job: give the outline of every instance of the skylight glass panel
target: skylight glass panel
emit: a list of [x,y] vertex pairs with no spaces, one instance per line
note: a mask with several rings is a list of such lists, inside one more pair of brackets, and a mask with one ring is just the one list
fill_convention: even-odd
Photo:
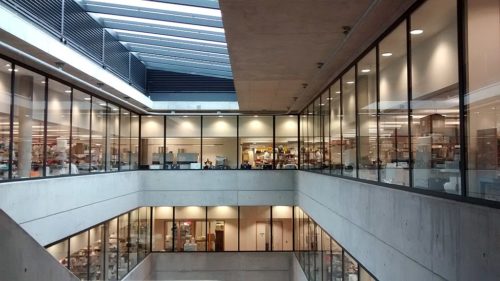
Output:
[[207,16],[216,17],[220,18],[221,14],[220,10],[198,7],[183,5],[160,2],[141,0],[87,0],[86,3],[89,4],[95,3],[98,4],[109,4],[123,6],[127,6],[136,8],[141,9],[149,9],[163,11],[175,12],[193,14]]
[[[186,42],[197,43],[203,45],[213,45],[220,46],[226,49],[227,45],[228,44],[221,42],[211,41],[205,40],[174,36],[157,34],[151,33],[142,32],[126,30],[116,29],[109,29],[112,31],[117,33],[121,35],[123,34],[128,35],[135,36],[139,38],[142,37],[151,37],[164,39],[171,40],[185,41]],[[210,47],[214,47],[216,46],[212,46]]]

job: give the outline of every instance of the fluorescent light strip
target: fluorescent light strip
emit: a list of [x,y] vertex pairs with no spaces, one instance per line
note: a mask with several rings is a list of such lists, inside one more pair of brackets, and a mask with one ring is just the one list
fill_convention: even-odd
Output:
[[221,14],[220,10],[198,7],[183,5],[166,3],[141,0],[125,0],[127,1],[119,0],[86,0],[85,3],[95,3],[108,4],[122,6],[127,6],[137,8],[140,10],[143,9],[150,9],[155,10],[177,12],[181,13],[194,14],[215,17],[221,18]]
[[[166,26],[171,27],[204,31],[224,34],[224,28],[211,27],[199,25],[182,23],[178,23],[169,21],[155,20],[151,19],[139,18],[126,16],[114,15],[98,13],[88,13],[93,17],[99,19],[111,20],[132,22],[137,23],[144,24],[145,27],[150,27],[150,25]],[[213,35],[212,33],[208,35]]]
[[179,59],[172,57],[158,55],[146,54],[140,54],[140,58],[147,58],[158,59],[162,60],[179,62],[197,64],[201,65],[214,66],[226,68],[230,68],[230,65],[225,64],[227,65],[213,63],[203,62],[194,60],[186,59]]
[[210,46],[208,47],[213,47],[227,49],[227,44],[222,42],[218,42],[198,39],[189,38],[158,34],[141,32],[133,31],[118,29],[108,29],[121,35],[126,34],[138,37],[137,36],[162,38],[164,39],[175,40],[191,42],[196,43],[210,45],[214,45],[221,46],[223,47]]
[[[170,47],[155,45],[132,42],[119,41],[123,44],[123,45],[128,47],[130,49],[135,47],[136,48],[152,48],[160,50],[169,51],[169,52],[185,54],[190,55],[195,55],[204,56],[212,58],[227,59],[229,58],[229,55],[227,54],[214,53],[201,51],[185,49]],[[134,52],[139,52],[137,51],[131,51]]]

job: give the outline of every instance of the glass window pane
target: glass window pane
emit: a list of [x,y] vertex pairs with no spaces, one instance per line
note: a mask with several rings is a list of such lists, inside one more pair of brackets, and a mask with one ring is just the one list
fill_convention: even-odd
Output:
[[359,268],[360,281],[376,281],[376,279],[371,275],[362,267]]
[[69,175],[69,151],[70,123],[71,101],[71,89],[70,87],[53,80],[49,80],[48,99],[47,134],[47,153],[46,157],[47,161],[47,176]]
[[467,121],[468,179],[468,196],[482,198],[490,200],[500,201],[500,150],[500,83],[500,51],[500,2],[495,0],[484,0],[482,1],[467,1],[467,53],[468,59],[467,63],[468,69],[467,93],[465,99]]
[[240,152],[241,158],[242,156],[240,169],[272,169],[273,155],[273,120],[272,116],[256,116],[241,116],[239,120]]
[[10,131],[10,115],[11,93],[11,77],[13,70],[11,64],[4,60],[0,59],[0,64],[7,67],[0,67],[0,107],[1,105],[0,114],[0,180],[5,180],[9,178],[8,172],[10,163],[9,162]]
[[307,126],[306,139],[307,137],[306,144],[306,151],[307,169],[310,170],[314,170],[316,166],[316,154],[314,148],[314,112],[314,104],[310,104],[308,108],[307,115]]
[[129,234],[129,214],[124,214],[118,218],[118,275],[118,279],[122,279],[128,272],[129,252],[129,241],[130,243]]
[[88,280],[88,254],[89,247],[88,242],[88,231],[84,231],[86,232],[81,233],[70,238],[70,271],[75,275],[81,280]]
[[290,115],[288,116],[275,116],[275,131],[276,135],[275,140],[276,147],[275,150],[277,154],[276,157],[276,169],[298,169],[298,123],[298,115]]
[[[141,165],[146,169],[162,169],[163,164],[164,160],[164,116],[153,116],[149,115],[147,116],[142,116],[141,121]],[[173,157],[171,158],[167,157],[167,164],[171,165],[173,162]]]
[[301,211],[299,207],[296,206],[294,212],[294,231],[295,235],[294,237],[295,239],[294,244],[294,248],[295,252],[298,252],[300,249],[300,211]]
[[412,56],[412,99],[411,103],[412,113],[411,127],[412,139],[412,149],[414,161],[413,170],[413,187],[421,188],[456,194],[460,194],[460,174],[459,165],[460,157],[458,75],[458,63],[457,16],[456,1],[452,0],[428,1],[412,14],[410,31]]
[[[20,67],[16,67],[15,83],[13,133],[13,155],[12,178],[33,178],[43,176],[43,156],[44,134],[45,82],[47,81],[45,77]],[[8,123],[1,126],[9,127],[8,118],[4,121]],[[7,74],[1,73],[2,77]],[[8,152],[6,156],[8,159]]]
[[106,143],[107,103],[104,101],[94,97],[92,99],[92,117],[91,115],[92,123],[91,148],[91,157],[90,172],[105,172],[105,149]]
[[306,160],[307,154],[306,150],[307,130],[307,110],[305,110],[301,113],[299,123],[300,121],[300,169],[307,169],[307,165],[306,164],[308,160]]
[[238,251],[238,207],[224,206],[218,206],[216,207],[208,207],[208,251],[214,251],[218,252],[227,251]]
[[240,206],[240,251],[270,251],[270,206]]
[[322,276],[322,280],[325,281],[333,281],[331,273],[332,271],[332,260],[331,241],[331,237],[323,230],[321,230],[322,250],[322,270],[323,268]]
[[130,168],[132,170],[137,170],[139,166],[139,130],[140,120],[139,115],[132,112],[131,113],[131,147]]
[[331,139],[330,143],[331,159],[331,173],[339,176],[342,172],[342,155],[341,120],[341,92],[340,81],[336,81],[330,89],[331,94],[330,107],[330,133]]
[[190,116],[174,117],[168,116],[166,122],[167,137],[166,142],[166,153],[167,151],[166,163],[167,169],[201,169],[200,159],[201,141],[201,116]]
[[176,229],[175,234],[175,251],[179,252],[206,251],[206,236],[207,232],[206,223],[206,207],[190,206],[188,207],[175,207],[175,224],[174,228]]
[[119,140],[120,118],[120,110],[118,106],[108,103],[107,116],[107,137],[106,162],[106,171],[118,171],[119,167]]
[[329,143],[330,145],[330,103],[331,99],[329,89],[321,96],[321,105],[320,103],[321,109],[321,131],[323,155],[323,166],[322,164],[323,173],[330,174],[330,168],[331,164],[330,159],[331,159],[330,150]]
[[138,249],[139,231],[139,209],[138,209],[131,211],[129,214],[130,218],[129,233],[129,270],[130,270],[137,264],[138,256],[138,252],[137,254]]
[[57,261],[65,267],[69,266],[68,265],[68,240],[64,240],[47,248],[46,249]]
[[343,265],[342,258],[342,249],[332,238],[331,242],[332,256],[332,270],[331,272],[332,276],[332,280],[342,280],[342,276],[343,268],[342,270]]
[[81,174],[89,173],[90,165],[90,121],[91,113],[90,115],[91,99],[89,95],[75,89],[73,91],[72,116],[72,130],[71,155],[70,174],[76,174],[83,173]]
[[237,169],[237,116],[225,116],[221,115],[219,116],[207,116],[203,117],[203,169]]
[[375,49],[368,53],[365,57],[358,62],[357,69],[358,113],[359,133],[359,162],[358,166],[359,178],[364,179],[378,181],[378,164],[377,129],[377,78],[376,55]]
[[346,252],[344,252],[344,280],[353,281],[357,281],[358,279],[358,263]]
[[105,222],[105,237],[106,249],[105,254],[106,252],[105,263],[106,266],[105,271],[105,275],[107,280],[117,280],[118,266],[118,222],[118,218]]
[[380,82],[379,80],[380,97],[379,110],[380,114],[379,121],[379,150],[381,170],[380,179],[382,182],[395,184],[409,186],[409,149],[408,126],[407,62],[406,45],[406,22],[403,22],[384,39],[379,46],[379,70]]
[[90,266],[90,273],[89,280],[104,280],[104,267],[105,263],[104,248],[105,244],[103,242],[105,238],[104,233],[104,225],[100,225],[89,230],[90,240],[90,248],[89,246],[90,254],[89,256],[90,258],[89,262]]
[[149,233],[149,216],[148,216],[150,209],[149,207],[142,207],[140,208],[139,209],[139,222],[138,245],[138,262],[142,261],[148,253],[149,251],[149,238],[150,240]]
[[171,252],[173,249],[173,240],[173,207],[153,207],[153,251],[166,251]]
[[273,234],[272,238],[273,240],[272,251],[293,251],[293,240],[292,217],[293,207],[287,206],[272,206],[273,229],[272,227]]
[[355,73],[355,69],[353,66],[342,78],[342,145],[342,153],[343,175],[353,177],[357,177],[356,133],[356,96]]
[[131,158],[132,154],[131,145],[131,115],[129,111],[121,107],[120,112],[120,162],[119,169],[123,171],[131,169]]
[[320,95],[319,99],[318,97],[313,104],[313,125],[312,144],[313,146],[312,151],[314,154],[314,170],[318,172],[322,172],[323,158],[323,139],[321,119],[322,108],[324,105]]

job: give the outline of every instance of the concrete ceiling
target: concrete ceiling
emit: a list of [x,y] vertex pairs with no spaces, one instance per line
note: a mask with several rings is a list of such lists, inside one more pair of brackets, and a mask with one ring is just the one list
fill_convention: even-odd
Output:
[[[289,0],[285,1],[273,0],[219,0],[225,28],[234,80],[241,111],[298,112],[322,90],[351,62],[359,55],[416,0]],[[353,30],[347,35],[343,34],[343,26],[350,26]],[[324,63],[323,67],[318,68],[318,63]]]

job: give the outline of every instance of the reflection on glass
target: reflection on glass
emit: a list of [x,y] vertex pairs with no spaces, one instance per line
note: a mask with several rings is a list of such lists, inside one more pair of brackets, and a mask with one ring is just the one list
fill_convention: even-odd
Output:
[[323,230],[321,230],[321,234],[322,264],[322,279],[320,280],[327,281],[333,281],[331,272],[332,272],[332,260],[331,241],[331,237]]
[[141,166],[147,169],[162,169],[164,162],[164,116],[154,116],[148,115],[146,116],[142,116],[141,121]]
[[323,262],[322,244],[322,240],[323,242],[321,235],[322,230],[318,224],[314,223],[315,227],[315,239],[316,243],[314,251],[315,262],[314,260],[315,265],[314,269],[315,273],[315,280],[322,280],[323,278],[322,273],[323,275],[322,266],[323,268],[322,260]]
[[330,173],[331,164],[330,137],[330,105],[331,103],[330,92],[328,89],[321,97],[321,105],[320,103],[321,108],[320,117],[321,115],[320,124],[321,124],[323,157],[322,172],[328,174]]
[[457,16],[456,1],[450,0],[426,2],[411,15],[411,29],[409,34],[411,38],[412,62],[411,68],[412,80],[412,99],[411,103],[412,115],[411,126],[412,140],[412,151],[414,160],[413,171],[413,187],[421,188],[456,194],[460,194],[460,173],[459,169],[460,153],[459,127],[458,66]]
[[238,251],[238,207],[224,206],[219,206],[215,207],[208,207],[208,251],[222,252],[225,251]]
[[331,87],[330,90],[331,94],[330,107],[330,136],[331,138],[329,147],[331,152],[331,173],[339,176],[342,172],[342,145],[341,124],[342,120],[341,105],[341,92],[340,81],[336,81]]
[[124,214],[118,218],[118,279],[122,279],[128,272],[129,268],[128,269],[129,257],[129,244],[130,240],[129,233],[129,214]]
[[468,175],[468,196],[491,200],[500,201],[500,120],[497,116],[500,116],[500,51],[500,43],[498,30],[500,29],[500,11],[498,1],[492,0],[467,1],[467,60],[468,88],[465,98],[467,126]]
[[174,244],[176,252],[206,251],[207,247],[206,238],[207,233],[206,222],[206,207],[191,206],[187,207],[175,207],[175,223],[174,227],[175,231],[175,242]]
[[68,267],[68,240],[64,240],[45,249],[59,262],[59,263],[66,267]]
[[10,135],[10,114],[11,92],[11,77],[13,70],[13,65],[4,60],[0,59],[0,104],[1,108],[0,113],[0,180],[5,180],[9,178],[9,157]]
[[332,270],[331,272],[332,276],[332,280],[342,280],[343,264],[342,253],[343,251],[341,247],[333,240],[331,240],[332,258]]
[[348,253],[344,251],[344,280],[355,281],[359,280],[358,279],[358,264]]
[[50,176],[69,175],[69,148],[70,126],[71,98],[71,93],[72,91],[70,87],[50,79],[49,81],[47,120],[47,138],[46,151],[47,166],[46,175]]
[[72,128],[71,153],[70,174],[76,174],[83,173],[81,174],[89,173],[90,163],[90,121],[91,113],[90,115],[91,99],[89,95],[74,89],[73,92],[72,115]]
[[410,153],[409,149],[408,126],[407,64],[406,43],[406,22],[403,22],[386,37],[379,45],[379,73],[380,78],[379,85],[380,96],[379,109],[380,114],[379,121],[379,135],[380,175],[381,182],[409,186],[409,157]]
[[270,220],[270,206],[256,206],[258,207],[240,206],[240,251],[271,251]]
[[207,116],[203,117],[203,141],[202,139],[203,147],[203,169],[207,170],[210,169],[237,169],[237,116],[225,116],[221,115],[219,116]]
[[166,122],[166,162],[165,164],[167,169],[201,169],[200,153],[201,147],[201,116],[184,116],[180,117],[168,116]]
[[[13,131],[13,155],[12,178],[34,178],[43,176],[43,156],[44,134],[45,82],[47,81],[45,77],[20,67],[16,67],[15,83]],[[10,72],[5,69],[0,69],[0,89],[10,84],[10,83],[2,80],[10,76]],[[7,130],[5,133],[2,129],[2,134],[8,133],[9,124],[8,117],[2,114],[8,114],[8,110],[4,110],[0,115],[1,126],[5,126]],[[0,164],[0,178],[7,176],[8,164]],[[4,156],[2,151],[8,147],[8,141],[6,146],[0,147],[0,153],[5,161],[8,159],[8,151]],[[3,141],[4,138],[0,136],[0,145],[6,145]],[[0,65],[6,65],[4,62],[0,61]],[[10,91],[11,88],[0,90]],[[4,124],[2,118],[7,118]],[[10,103],[10,98],[5,101]]]
[[130,112],[131,116],[131,136],[130,143],[131,147],[130,166],[130,170],[134,170],[138,169],[139,165],[139,133],[140,119],[139,115],[132,112]]
[[173,251],[174,238],[173,235],[175,232],[173,226],[173,207],[154,207],[153,210],[153,251],[166,251],[170,252]]
[[107,107],[107,136],[106,159],[106,171],[118,171],[119,167],[119,140],[120,118],[120,108],[112,104],[108,103]]
[[315,129],[314,124],[314,117],[315,113],[314,108],[314,104],[310,104],[308,108],[307,115],[307,137],[305,145],[306,147],[306,162],[308,170],[315,170],[316,164],[322,157],[319,151],[315,151],[314,142],[314,133]]
[[129,214],[130,219],[129,230],[129,270],[130,270],[137,264],[138,260],[138,252],[139,230],[139,209],[138,209],[131,211]]
[[142,261],[145,257],[149,251],[148,246],[149,248],[149,241],[150,237],[148,232],[149,228],[149,213],[150,209],[147,207],[141,207],[143,208],[139,208],[139,210],[138,237],[137,251],[138,255],[138,262]]
[[343,175],[353,177],[357,177],[357,166],[356,143],[356,99],[355,70],[353,66],[342,78],[342,153]]
[[105,172],[105,156],[106,137],[107,109],[107,103],[97,98],[93,97],[92,100],[92,113],[91,117],[92,121],[91,149],[91,153],[90,172]]
[[312,147],[312,151],[314,154],[314,161],[310,161],[313,166],[313,170],[318,172],[322,172],[322,168],[324,155],[323,142],[323,135],[322,131],[323,127],[321,121],[321,115],[324,104],[320,96],[313,104],[313,124]]
[[77,276],[81,280],[88,280],[88,259],[89,255],[88,238],[88,231],[84,232],[70,238],[70,266],[69,268],[73,274]]
[[273,238],[272,247],[273,251],[293,251],[293,239],[292,218],[293,208],[289,206],[272,206],[272,219],[273,217],[272,226]]
[[358,62],[357,67],[357,94],[359,133],[359,161],[358,165],[359,173],[359,178],[364,179],[378,181],[378,175],[377,126],[377,82],[376,51],[375,49],[368,53],[365,57]]
[[241,116],[239,119],[239,126],[240,148],[241,161],[240,168],[243,169],[273,169],[273,163],[274,154],[273,147],[273,116],[255,116]]
[[89,230],[90,239],[89,250],[90,251],[89,256],[89,264],[90,268],[89,273],[90,273],[89,280],[104,280],[104,269],[105,263],[104,248],[105,244],[102,242],[105,241],[104,230],[104,225],[100,225]]
[[298,169],[298,123],[298,116],[294,115],[287,116],[275,116],[275,146],[276,156],[275,169]]
[[106,266],[105,270],[106,280],[117,280],[118,266],[118,217],[105,223],[105,241],[106,245],[105,258],[105,266]]
[[359,269],[359,271],[360,281],[376,281],[376,279],[367,272],[364,268],[360,266]]
[[120,160],[119,168],[121,171],[130,170],[131,168],[131,158],[132,154],[131,145],[131,116],[130,111],[126,110],[122,108],[120,111],[120,150],[119,154]]

